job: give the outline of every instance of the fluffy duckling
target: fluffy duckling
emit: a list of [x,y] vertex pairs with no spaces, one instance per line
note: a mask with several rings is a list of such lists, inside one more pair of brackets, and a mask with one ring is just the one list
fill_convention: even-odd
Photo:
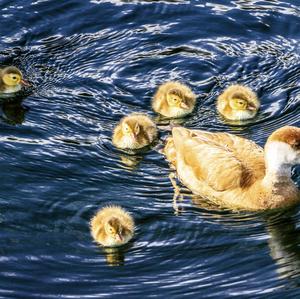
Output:
[[121,149],[139,149],[149,145],[157,138],[157,129],[155,124],[148,116],[144,114],[133,113],[121,119],[121,120],[114,130],[112,141],[115,146]]
[[196,97],[189,87],[181,83],[177,82],[170,81],[163,84],[159,87],[154,96],[152,102],[152,107],[154,111],[166,117],[171,118],[178,118],[183,117],[191,113],[195,106],[196,101]]
[[134,231],[134,221],[131,215],[124,209],[119,206],[110,206],[102,208],[98,211],[96,215],[92,218],[90,224],[91,234],[95,241],[100,244],[107,247],[113,247],[120,246],[126,243],[133,237]]
[[22,86],[30,86],[30,84],[26,81],[23,78],[21,71],[17,68],[13,66],[9,66],[4,68],[0,69],[0,92],[3,93],[14,93],[20,90],[21,90]]
[[245,120],[253,118],[256,114],[260,106],[260,103],[255,92],[254,92],[249,88],[245,86],[239,85],[231,85],[223,91],[223,93],[218,97],[217,102],[217,109],[221,115],[230,120]]
[[[173,151],[169,148],[167,152],[171,153],[171,162],[175,166],[179,179],[195,194],[211,200],[216,203],[234,209],[261,210],[284,207],[294,204],[300,200],[300,193],[291,178],[291,167],[296,164],[300,164],[300,128],[289,126],[285,126],[273,132],[266,142],[264,149],[249,140],[227,133],[214,133],[198,130],[191,130],[180,127],[172,128],[172,143],[168,142],[168,147],[173,145]],[[174,151],[177,153],[174,159]]]

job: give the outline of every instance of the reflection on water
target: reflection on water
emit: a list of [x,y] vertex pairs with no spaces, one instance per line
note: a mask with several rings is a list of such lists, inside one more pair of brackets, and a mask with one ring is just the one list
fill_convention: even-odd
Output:
[[270,238],[269,239],[270,253],[272,257],[277,265],[277,269],[278,273],[281,278],[297,279],[298,286],[300,286],[300,251],[299,249],[300,245],[299,230],[297,227],[297,222],[295,218],[291,216],[283,215],[283,217],[273,219],[271,218],[267,219],[267,230],[269,234]]
[[137,165],[141,162],[142,158],[143,157],[138,156],[120,155],[121,162],[125,165],[132,169],[136,168]]
[[104,253],[105,255],[106,261],[109,266],[122,266],[125,264],[125,260],[124,249],[119,248],[115,247],[117,248],[103,248]]
[[1,105],[4,120],[8,123],[14,125],[21,124],[23,123],[25,119],[25,115],[29,108],[22,104],[22,101],[17,100],[19,101],[15,101],[3,102]]

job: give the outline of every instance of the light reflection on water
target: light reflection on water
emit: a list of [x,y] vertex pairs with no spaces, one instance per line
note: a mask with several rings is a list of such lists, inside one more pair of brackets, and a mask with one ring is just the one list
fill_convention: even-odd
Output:
[[[46,0],[9,4],[2,0],[0,8],[5,15],[2,23],[0,61],[2,65],[13,64],[20,67],[25,77],[34,83],[34,89],[16,101],[1,98],[0,167],[2,174],[0,195],[1,253],[0,296],[7,298],[90,298],[126,296],[132,298],[151,296],[179,298],[197,297],[227,298],[235,296],[272,296],[296,298],[299,294],[299,242],[298,233],[299,209],[269,213],[238,213],[216,207],[203,201],[199,202],[185,189],[183,200],[178,203],[183,210],[176,215],[173,208],[173,189],[168,177],[170,168],[160,153],[161,144],[170,132],[170,123],[152,113],[150,102],[157,85],[167,80],[179,80],[189,84],[198,97],[198,104],[192,115],[180,121],[185,127],[229,132],[252,139],[262,146],[270,132],[284,125],[299,125],[299,99],[298,92],[299,57],[298,34],[299,10],[295,1],[226,1],[222,3],[191,1],[99,1],[60,3]],[[123,248],[103,249],[94,244],[89,232],[89,220],[98,208],[110,203],[122,205],[134,215],[138,228],[132,242]],[[111,131],[122,116],[134,111],[148,113],[157,119],[160,130],[160,141],[150,150],[136,155],[116,150],[111,143]],[[215,98],[226,85],[237,82],[246,84],[256,90],[262,101],[261,111],[255,119],[242,125],[224,121],[215,110]],[[296,167],[293,173],[294,180],[299,184],[299,172]]]

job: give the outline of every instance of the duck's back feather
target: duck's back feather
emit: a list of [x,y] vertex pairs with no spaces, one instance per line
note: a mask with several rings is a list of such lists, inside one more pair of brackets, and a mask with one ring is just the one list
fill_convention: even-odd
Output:
[[221,191],[225,191],[237,188],[246,188],[252,185],[258,179],[262,179],[265,174],[265,167],[263,149],[250,141],[240,137],[225,133],[211,133],[198,130],[189,130],[179,127],[172,130],[174,145],[177,154],[176,158],[177,162],[177,170],[180,177],[181,170],[186,173],[181,177],[187,177],[187,172],[200,183],[205,184],[217,192]]

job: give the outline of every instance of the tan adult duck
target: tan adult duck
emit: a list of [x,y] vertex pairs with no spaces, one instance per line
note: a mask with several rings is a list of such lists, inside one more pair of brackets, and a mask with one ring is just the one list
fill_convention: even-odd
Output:
[[289,126],[285,126],[273,132],[266,142],[264,149],[251,141],[228,133],[214,133],[198,130],[191,130],[180,127],[172,128],[172,139],[168,140],[167,147],[165,151],[167,157],[176,169],[179,178],[193,193],[212,200],[220,204],[233,209],[259,210],[284,207],[291,205],[299,201],[299,191],[291,178],[291,166],[300,163],[300,128]]

